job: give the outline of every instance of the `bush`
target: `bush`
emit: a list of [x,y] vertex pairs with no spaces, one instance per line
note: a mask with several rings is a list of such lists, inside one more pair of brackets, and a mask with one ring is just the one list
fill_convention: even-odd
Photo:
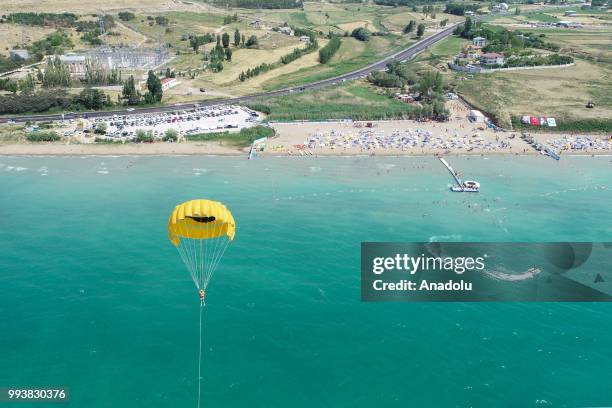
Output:
[[118,15],[119,19],[123,21],[129,21],[134,19],[135,18],[135,14],[130,12],[125,11],[123,12],[119,12]]
[[162,140],[167,142],[168,141],[176,142],[178,139],[178,132],[174,129],[168,129],[162,139]]
[[370,73],[367,78],[369,82],[375,85],[380,87],[391,88],[398,88],[403,86],[403,82],[401,78],[394,74],[383,72],[375,71]]
[[58,141],[62,138],[55,132],[51,131],[46,131],[48,132],[32,132],[27,134],[26,139],[31,142],[49,142]]
[[138,143],[149,143],[153,142],[154,139],[153,134],[151,130],[147,131],[141,130],[143,129],[138,129],[136,132],[136,136],[134,141]]
[[370,31],[363,27],[359,27],[359,28],[354,29],[351,34],[351,36],[361,41],[368,41],[371,35]]
[[102,135],[106,134],[107,129],[107,125],[105,122],[101,122],[97,124],[94,131],[95,134],[98,134]]
[[248,47],[252,47],[258,45],[258,40],[256,36],[255,35],[251,35],[248,39],[245,44]]

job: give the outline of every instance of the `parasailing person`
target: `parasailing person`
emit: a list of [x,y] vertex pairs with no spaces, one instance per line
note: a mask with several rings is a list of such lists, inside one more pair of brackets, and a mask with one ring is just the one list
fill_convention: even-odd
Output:
[[190,274],[198,292],[200,301],[199,334],[198,383],[198,396],[197,407],[200,408],[201,395],[202,328],[202,317],[205,304],[205,293],[215,271],[228,246],[234,240],[236,224],[232,214],[221,202],[203,199],[197,199],[185,202],[176,206],[170,216],[168,223],[168,238],[177,249],[182,260]]

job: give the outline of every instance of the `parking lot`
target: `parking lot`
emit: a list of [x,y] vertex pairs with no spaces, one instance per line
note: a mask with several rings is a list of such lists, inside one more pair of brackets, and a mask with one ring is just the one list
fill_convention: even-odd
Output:
[[233,106],[228,106],[197,108],[168,113],[162,113],[135,115],[114,115],[109,117],[90,120],[68,121],[62,129],[65,136],[80,136],[86,139],[93,137],[106,138],[113,140],[129,140],[135,137],[137,131],[141,130],[152,133],[155,138],[162,138],[168,129],[177,130],[179,136],[184,136],[209,132],[230,131],[238,131],[243,128],[252,126],[261,120],[260,114],[245,107]]

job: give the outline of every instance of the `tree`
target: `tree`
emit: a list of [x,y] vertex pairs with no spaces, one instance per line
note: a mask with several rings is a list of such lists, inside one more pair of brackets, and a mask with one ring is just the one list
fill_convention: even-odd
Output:
[[232,52],[230,48],[225,48],[225,57],[227,61],[231,61],[232,59]]
[[85,108],[93,110],[98,110],[102,108],[108,104],[107,97],[104,92],[97,89],[93,89],[88,87],[81,91],[76,101],[85,107]]
[[238,29],[236,29],[234,33],[234,46],[237,47],[240,45],[241,37],[240,33]]
[[472,19],[469,17],[467,17],[465,21],[464,26],[463,32],[466,36],[472,29]]
[[136,89],[134,77],[130,76],[125,82],[123,86],[122,93],[122,98],[126,104],[131,106],[139,104],[140,102],[141,95]]
[[217,33],[216,40],[216,45],[221,45],[221,36],[218,34]]
[[406,35],[407,34],[413,31],[416,24],[417,23],[413,20],[411,20],[405,27],[403,31]]
[[25,93],[29,93],[35,90],[35,85],[34,78],[32,74],[28,74],[24,79],[19,81],[18,84],[20,92]]
[[147,103],[156,103],[161,101],[163,93],[162,86],[161,82],[159,78],[153,71],[149,71],[146,85],[148,92],[145,96]]
[[417,31],[416,34],[418,38],[422,37],[425,31],[425,25],[423,24],[419,24],[417,27]]
[[230,37],[228,33],[223,33],[222,38],[222,42],[223,48],[228,48],[230,44]]
[[518,15],[519,15],[521,11],[520,11],[519,7],[516,7],[515,9],[515,13],[513,14]]
[[436,71],[426,71],[421,77],[417,85],[418,90],[422,98],[428,101],[432,101],[442,92],[443,88],[443,81],[440,72]]
[[70,73],[67,67],[59,58],[60,57],[56,57],[48,61],[47,66],[45,70],[42,82],[44,87],[52,88],[55,87],[63,87],[65,88],[70,86],[72,81],[71,80]]
[[241,36],[241,43],[244,47],[245,43],[245,36],[243,33]]
[[246,45],[248,47],[252,47],[258,45],[258,40],[256,36],[255,35],[251,35],[246,42],[245,46]]

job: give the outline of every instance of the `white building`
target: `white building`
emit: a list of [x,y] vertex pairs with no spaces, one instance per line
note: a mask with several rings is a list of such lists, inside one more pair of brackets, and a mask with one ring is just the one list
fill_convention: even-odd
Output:
[[484,47],[486,44],[486,39],[482,37],[474,37],[473,40],[473,45],[479,47]]
[[[66,66],[70,74],[78,76],[81,75],[85,75],[86,71],[86,67],[87,61],[86,57],[82,55],[72,54],[67,54],[59,56],[60,61]],[[56,57],[50,56],[51,59]]]
[[305,35],[301,35],[303,36],[300,36],[300,41],[303,42],[310,43],[310,37]]

